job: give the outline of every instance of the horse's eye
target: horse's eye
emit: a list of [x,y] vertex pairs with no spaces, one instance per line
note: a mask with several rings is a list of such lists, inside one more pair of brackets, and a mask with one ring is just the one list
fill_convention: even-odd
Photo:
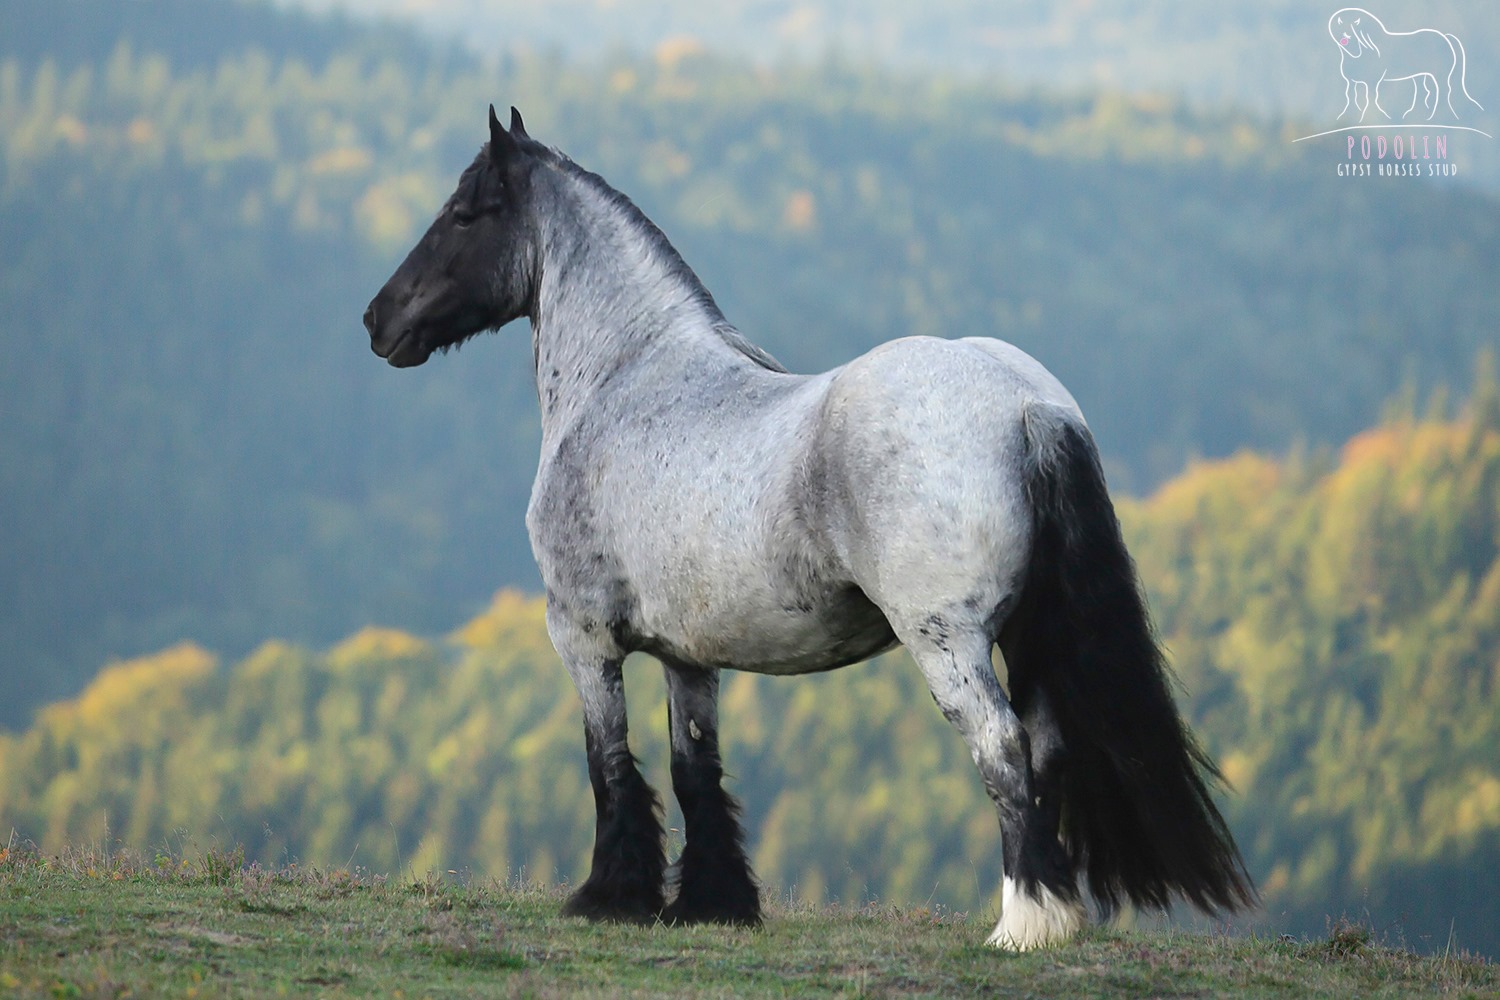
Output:
[[462,208],[455,208],[452,213],[453,220],[456,226],[460,228],[466,228],[474,222],[478,215],[466,206]]

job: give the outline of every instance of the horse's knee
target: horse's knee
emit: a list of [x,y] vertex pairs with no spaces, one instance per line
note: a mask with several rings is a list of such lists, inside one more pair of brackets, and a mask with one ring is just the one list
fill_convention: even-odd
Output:
[[1028,735],[1019,716],[1001,687],[990,662],[990,639],[978,634],[938,634],[932,630],[907,646],[922,672],[932,698],[944,716],[964,740],[989,795],[1003,814],[1015,815],[1030,796],[1030,748]]

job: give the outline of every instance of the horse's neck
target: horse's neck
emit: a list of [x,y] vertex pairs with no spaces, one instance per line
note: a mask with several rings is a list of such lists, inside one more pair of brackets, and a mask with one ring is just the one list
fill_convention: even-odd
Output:
[[733,353],[715,330],[724,320],[689,270],[658,244],[664,239],[643,226],[634,211],[614,204],[577,184],[563,194],[569,210],[550,222],[542,237],[542,260],[532,320],[537,384],[544,433],[569,423],[595,393],[629,367],[669,357],[673,366],[708,368],[734,363]]

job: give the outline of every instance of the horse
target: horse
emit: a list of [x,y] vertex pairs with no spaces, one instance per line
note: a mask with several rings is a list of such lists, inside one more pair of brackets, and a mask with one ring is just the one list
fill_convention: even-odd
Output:
[[[1339,47],[1341,74],[1346,82],[1346,103],[1338,118],[1342,118],[1352,104],[1358,108],[1362,122],[1371,102],[1387,118],[1391,117],[1379,104],[1379,90],[1385,81],[1412,81],[1414,101],[1403,117],[1415,110],[1419,95],[1431,121],[1437,113],[1440,97],[1456,119],[1458,115],[1452,104],[1455,71],[1458,75],[1458,89],[1474,106],[1484,109],[1466,89],[1466,52],[1458,36],[1431,28],[1400,32],[1388,30],[1378,17],[1361,8],[1344,8],[1335,12],[1328,21],[1328,33]],[[1418,81],[1423,89],[1420,96],[1416,90]]]
[[[587,762],[597,814],[590,873],[565,902],[563,912],[595,920],[760,925],[760,887],[748,861],[738,801],[724,789],[717,701],[722,669],[795,676],[844,667],[903,644],[940,709],[966,743],[1002,827],[1002,913],[987,943],[1018,951],[1063,942],[1087,923],[1084,883],[1103,919],[1124,903],[1163,910],[1179,897],[1212,914],[1252,906],[1256,891],[1211,793],[1223,777],[1182,720],[1087,425],[1073,397],[1037,360],[997,339],[900,338],[824,374],[794,375],[737,331],[662,232],[628,198],[560,152],[531,138],[514,107],[507,130],[489,107],[489,137],[432,223],[363,314],[373,352],[395,367],[418,366],[478,333],[529,319],[543,441],[525,524],[545,587],[547,632],[581,699]],[[670,780],[685,821],[684,846],[668,868],[660,803],[630,750],[621,663],[637,650],[661,661],[669,697]],[[991,663],[996,643],[1007,667],[1008,694]]]

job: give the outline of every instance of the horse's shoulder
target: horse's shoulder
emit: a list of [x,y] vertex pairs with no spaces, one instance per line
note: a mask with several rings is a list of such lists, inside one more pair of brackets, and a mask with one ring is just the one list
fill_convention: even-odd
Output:
[[528,525],[534,534],[543,529],[556,529],[558,525],[576,520],[591,504],[591,478],[588,474],[595,435],[587,426],[575,424],[544,439],[527,515]]

